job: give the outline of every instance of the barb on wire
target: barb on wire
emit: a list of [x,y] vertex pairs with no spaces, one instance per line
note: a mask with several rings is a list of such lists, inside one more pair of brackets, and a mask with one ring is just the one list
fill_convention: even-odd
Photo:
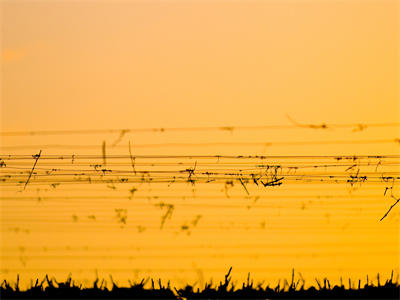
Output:
[[32,156],[35,160],[34,164],[30,172],[26,182],[25,181],[24,189],[25,191],[27,184],[28,186],[28,184],[33,173],[37,163],[41,155],[42,151],[41,149],[38,154]]

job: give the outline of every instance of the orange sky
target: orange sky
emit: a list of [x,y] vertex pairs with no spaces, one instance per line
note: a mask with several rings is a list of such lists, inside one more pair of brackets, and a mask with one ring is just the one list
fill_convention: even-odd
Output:
[[[163,127],[238,126],[292,124],[287,115],[307,124],[400,122],[399,1],[303,1],[1,1],[1,131]],[[205,228],[189,238],[180,236],[171,240],[174,232],[149,231],[140,235],[132,228],[138,247],[153,247],[155,243],[169,255],[177,252],[173,245],[180,245],[186,259],[174,258],[153,262],[144,256],[130,265],[138,268],[151,265],[155,270],[151,276],[162,276],[183,282],[178,272],[161,271],[175,265],[192,268],[191,277],[196,280],[198,266],[210,267],[204,277],[219,276],[232,264],[236,266],[239,280],[250,272],[260,279],[277,279],[288,275],[293,266],[313,280],[315,276],[329,275],[337,279],[340,274],[357,278],[369,272],[397,270],[400,246],[398,236],[399,213],[382,225],[375,223],[390,202],[369,202],[351,223],[355,225],[343,234],[343,227],[350,222],[340,211],[351,212],[363,203],[353,199],[345,210],[340,202],[334,202],[331,208],[339,218],[327,223],[325,215],[328,203],[319,203],[305,215],[299,210],[303,202],[267,202],[273,209],[261,208],[254,215],[246,210],[231,211],[238,222],[255,222],[257,227],[269,215],[271,231],[244,232],[239,229],[226,233],[218,229],[210,232]],[[26,277],[42,274],[41,268],[53,266],[63,270],[62,275],[71,262],[52,259],[33,261],[24,266],[16,259],[15,249],[53,247],[59,256],[67,247],[105,247],[102,234],[115,237],[114,247],[124,247],[122,252],[112,252],[117,258],[132,255],[126,242],[126,231],[113,228],[91,234],[77,227],[68,233],[72,213],[103,213],[111,219],[114,206],[106,204],[98,212],[88,203],[78,209],[53,207],[51,202],[38,207],[36,202],[20,207],[11,202],[2,202],[2,269],[30,269]],[[100,154],[103,140],[107,141],[109,154],[127,154],[128,139],[137,144],[180,142],[200,143],[213,142],[286,142],[290,141],[394,139],[400,137],[399,127],[371,128],[365,131],[296,129],[292,130],[126,134],[118,147],[110,147],[119,135],[1,136],[1,146],[39,145],[44,147],[17,150],[1,149],[0,154],[32,154],[43,148],[45,154]],[[226,147],[216,145],[207,147],[135,148],[135,154],[273,154],[277,155],[398,154],[399,144],[389,142],[351,145],[244,146]],[[258,246],[255,260],[238,255],[216,261],[206,259],[210,248],[228,255],[235,253],[234,247],[226,249],[216,243],[222,236],[239,245],[256,244],[265,239],[274,245]],[[86,263],[83,278],[92,278],[96,267],[127,266],[125,261],[113,262],[93,259]],[[33,215],[52,221],[65,217],[67,223],[56,228],[64,231],[65,237],[58,236],[42,223],[36,224]],[[46,149],[47,144],[98,145],[98,150]],[[175,213],[172,224],[188,222],[199,213],[191,209]],[[201,214],[209,217],[204,225],[216,224],[228,210],[205,210]],[[8,230],[14,217],[31,229],[30,235],[16,234]],[[20,194],[17,188],[4,188],[2,196],[36,196],[40,193],[32,187]],[[306,241],[299,256],[312,252],[320,259],[298,257],[291,251],[302,246],[295,238],[299,233]],[[57,191],[41,191],[42,195],[82,195],[82,192],[61,188]],[[158,224],[161,211],[152,209],[139,216]],[[109,195],[110,190],[103,186],[103,190],[88,188],[87,193],[93,195]],[[337,196],[349,191],[327,186],[326,191]],[[169,196],[193,192],[186,186],[184,192],[172,189],[166,192]],[[281,225],[298,226],[299,222],[304,228],[291,233]],[[289,256],[264,258],[265,253],[281,253],[287,251]],[[364,195],[381,194],[382,188],[372,188]],[[82,249],[77,252],[73,265],[79,267]],[[202,244],[210,246],[201,256],[196,252]],[[297,190],[282,189],[279,195],[290,195]],[[124,186],[112,195],[124,195],[128,192]],[[140,190],[143,197],[160,191]],[[353,254],[334,256],[345,248]],[[223,200],[222,186],[213,189]],[[387,245],[391,250],[381,254],[381,244]],[[281,216],[286,207],[294,217]],[[0,275],[12,278],[16,273],[11,271]],[[126,273],[121,273],[116,279],[126,280]],[[235,194],[243,192],[240,187],[235,187]],[[266,271],[274,270],[276,277]],[[121,205],[132,205],[121,200]]]
[[85,1],[79,2],[57,1],[2,1],[2,62],[3,83],[2,96],[3,130],[61,128],[134,127],[236,125],[247,124],[284,123],[286,112],[311,122],[350,122],[398,120],[399,24],[399,12],[398,1],[343,1],[316,1],[170,1]]

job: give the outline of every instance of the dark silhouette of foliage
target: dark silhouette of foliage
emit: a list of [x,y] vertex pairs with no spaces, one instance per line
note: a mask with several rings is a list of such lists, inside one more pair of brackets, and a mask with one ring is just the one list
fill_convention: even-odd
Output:
[[223,281],[216,286],[211,282],[205,284],[204,288],[198,288],[194,291],[194,286],[188,285],[181,289],[171,288],[169,281],[165,287],[159,278],[157,284],[151,279],[151,288],[145,288],[148,280],[143,279],[138,283],[130,283],[130,287],[119,287],[110,275],[111,288],[107,289],[104,285],[104,279],[99,283],[98,277],[94,282],[92,287],[86,288],[79,285],[69,276],[65,282],[59,282],[54,278],[45,277],[42,281],[31,282],[31,287],[24,291],[20,291],[18,275],[17,282],[13,285],[4,280],[1,285],[0,299],[81,299],[85,298],[90,299],[400,299],[400,287],[398,282],[393,282],[393,271],[391,278],[381,285],[378,273],[377,286],[368,280],[363,287],[359,279],[356,289],[349,278],[349,285],[347,289],[343,284],[332,286],[326,277],[322,283],[316,279],[317,287],[312,286],[306,289],[304,288],[305,282],[303,278],[295,281],[293,269],[290,285],[285,279],[283,286],[279,281],[275,289],[269,286],[263,287],[263,283],[255,285],[249,274],[246,282],[243,283],[241,288],[236,288],[230,277],[232,268],[230,268]]

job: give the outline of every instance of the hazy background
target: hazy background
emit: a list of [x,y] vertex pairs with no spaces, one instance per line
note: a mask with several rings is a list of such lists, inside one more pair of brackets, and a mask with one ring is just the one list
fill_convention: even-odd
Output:
[[[1,1],[1,132],[13,131],[231,126],[294,125],[286,116],[307,124],[400,122],[399,61],[399,1],[314,1]],[[249,271],[258,280],[276,281],[295,269],[311,282],[315,276],[326,276],[338,280],[339,276],[357,278],[379,272],[386,274],[399,268],[399,222],[398,207],[384,223],[378,220],[394,200],[383,196],[384,188],[372,186],[359,193],[361,200],[342,201],[349,192],[348,187],[299,184],[272,192],[265,190],[250,191],[250,195],[289,197],[278,202],[272,198],[261,204],[265,206],[248,210],[243,187],[236,186],[233,190],[239,198],[233,211],[225,207],[177,209],[163,230],[158,227],[163,211],[146,202],[146,197],[160,195],[177,198],[195,193],[191,185],[138,187],[142,211],[128,198],[131,185],[111,189],[105,184],[100,186],[32,187],[2,186],[1,278],[14,279],[19,272],[25,281],[49,273],[64,277],[70,272],[79,279],[94,279],[96,269],[102,277],[112,273],[116,280],[149,276],[167,278],[182,283],[222,276],[230,266],[234,266],[234,279],[243,280]],[[399,154],[399,127],[371,127],[364,130],[295,128],[291,129],[240,131],[195,131],[128,133],[113,147],[120,134],[1,136],[1,154],[36,154],[41,148],[44,154],[82,154],[101,155],[101,144],[106,141],[108,154],[128,154],[128,140],[135,146],[134,155],[163,154],[207,154],[322,155]],[[195,204],[205,195],[222,196],[202,204],[227,204],[223,186],[210,187],[196,186],[198,200],[186,200],[186,204]],[[277,146],[249,145],[216,145],[139,147],[144,144],[171,143],[218,143],[223,142],[277,142]],[[290,201],[290,195],[317,196],[332,195],[332,200],[309,206],[305,199]],[[113,217],[115,207],[129,208],[128,224],[122,230]],[[200,213],[203,217],[191,234],[176,234],[183,223],[192,221]],[[112,201],[81,200],[83,195],[117,197]],[[69,200],[37,201],[35,197],[73,197]],[[326,144],[281,144],[291,142],[331,141]],[[29,173],[33,163],[31,159],[22,166]],[[86,218],[91,214],[98,215],[95,223]],[[29,229],[29,233],[12,230],[16,227]],[[83,223],[73,221],[72,215],[79,215]],[[139,233],[138,225],[149,228]],[[361,195],[366,195],[369,200],[363,203]],[[331,142],[346,140],[349,144]],[[389,170],[398,173],[398,166]]]

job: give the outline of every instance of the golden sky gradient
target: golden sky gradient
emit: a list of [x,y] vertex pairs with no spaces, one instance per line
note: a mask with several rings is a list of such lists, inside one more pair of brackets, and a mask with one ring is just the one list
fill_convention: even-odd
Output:
[[[400,1],[355,1],[91,1],[3,1],[1,5],[1,132],[13,131],[236,126],[294,125],[288,116],[301,123],[314,124],[400,123]],[[278,278],[289,277],[293,267],[308,280],[325,276],[337,281],[340,276],[356,278],[399,270],[399,207],[383,222],[378,222],[393,200],[383,196],[384,185],[372,184],[355,191],[344,185],[312,184],[295,184],[271,190],[249,187],[250,195],[266,197],[247,209],[249,200],[239,183],[232,190],[233,200],[225,195],[224,185],[139,185],[137,201],[128,200],[130,185],[117,185],[116,191],[105,184],[93,186],[84,185],[34,186],[34,180],[23,192],[18,185],[1,185],[1,278],[14,279],[19,272],[26,282],[51,270],[52,274],[63,278],[71,271],[76,278],[83,280],[94,279],[96,269],[102,277],[112,273],[116,279],[126,283],[128,278],[147,276],[160,277],[183,283],[221,277],[232,264],[234,280],[244,280],[249,272],[258,280],[277,282]],[[371,127],[358,131],[354,128],[192,131],[133,133],[119,134],[90,134],[1,136],[0,154],[36,154],[41,148],[44,154],[79,154],[101,155],[101,144],[106,141],[108,155],[128,155],[128,141],[132,142],[135,155],[161,154],[166,155],[378,155],[399,154],[399,127]],[[153,207],[157,201],[175,201],[176,210],[164,229],[158,228],[162,209]],[[129,223],[122,229],[113,218],[116,206],[129,208]],[[202,217],[191,235],[175,233],[182,224],[191,222],[199,213]],[[206,145],[141,146],[161,143],[215,143]],[[195,207],[200,202],[209,205],[233,203],[235,207]],[[72,197],[68,200],[37,201],[36,197]],[[103,199],[89,200],[83,196],[116,197],[111,201]],[[325,144],[287,144],[291,142],[310,142],[331,141]],[[29,173],[33,159],[21,164]],[[163,194],[166,198],[151,201],[145,198]],[[399,174],[398,165],[391,165],[387,170]],[[370,160],[369,172],[375,170],[377,161]],[[29,229],[29,233],[15,232],[14,227]],[[96,223],[90,223],[87,216],[97,215]],[[39,159],[38,168],[50,165]],[[142,233],[136,229],[141,225],[149,228]],[[186,160],[184,166],[192,166],[195,160]],[[198,161],[199,168],[206,168],[206,162]],[[333,143],[356,140],[364,143]],[[81,221],[73,222],[72,215],[78,215]],[[334,198],[314,198],[327,194]],[[247,143],[272,143],[267,146]],[[180,199],[195,194],[198,198]],[[216,143],[238,143],[230,146]]]

